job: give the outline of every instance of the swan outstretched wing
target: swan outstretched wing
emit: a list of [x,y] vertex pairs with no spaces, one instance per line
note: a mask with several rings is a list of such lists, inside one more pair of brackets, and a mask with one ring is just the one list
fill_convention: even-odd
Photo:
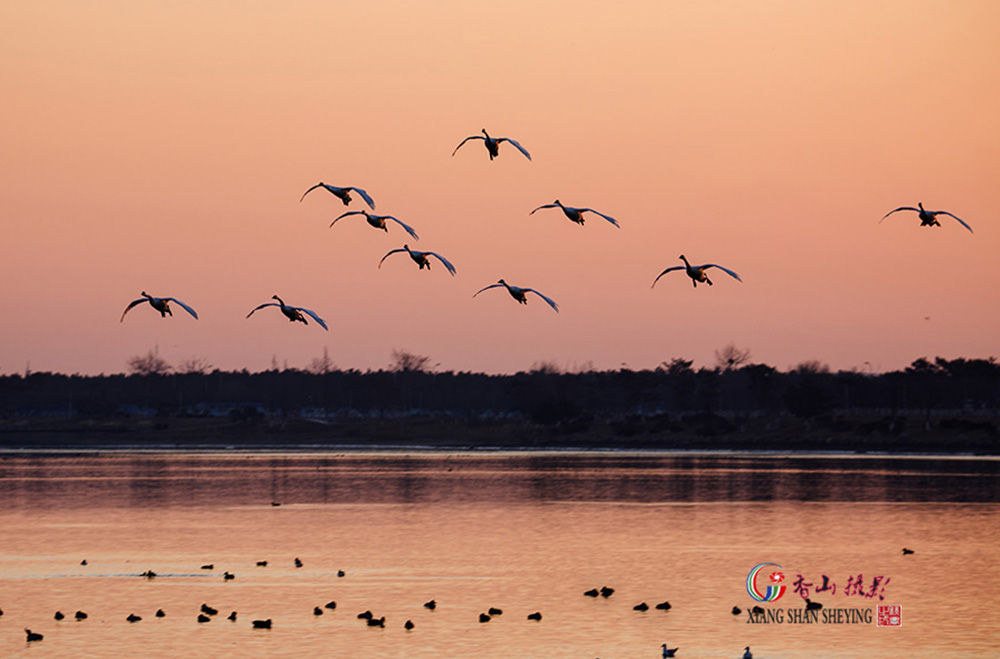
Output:
[[919,213],[921,209],[913,207],[900,207],[891,211],[885,215],[883,217],[880,221],[880,223],[890,215],[897,212],[905,210],[914,211]]
[[584,212],[590,212],[600,216],[615,226],[620,228],[620,224],[616,219],[612,217],[590,208],[580,208],[579,211]]
[[350,190],[354,190],[362,197],[369,207],[373,210],[375,209],[375,205],[373,200],[369,194],[365,190],[361,188],[352,186],[347,188]]
[[333,220],[329,226],[332,227],[336,222],[345,217],[352,215],[364,215],[364,211],[354,210],[355,211],[350,211],[343,213],[339,216]]
[[503,287],[503,285],[499,283],[495,283],[484,287],[475,293],[472,297],[476,297],[479,294],[489,289]]
[[247,314],[246,318],[250,318],[254,312],[263,308],[273,306],[281,306],[277,303],[273,302],[268,302],[270,303],[265,303],[258,306],[253,309]]
[[415,240],[419,240],[419,237],[413,228],[403,222],[392,216],[383,216],[384,219],[391,220],[397,223],[405,229]]
[[653,285],[652,283],[651,288],[654,287],[657,282],[661,277],[669,272],[679,270],[683,270],[686,268],[683,266],[671,266],[662,271],[654,280]]
[[305,191],[300,199],[300,203],[308,193],[317,188],[322,187],[326,187],[325,184],[321,183],[317,183],[317,184],[311,187]]
[[390,251],[383,256],[379,263],[379,269],[383,261],[389,256],[395,253],[407,251],[403,248],[397,248]]
[[320,317],[312,310],[300,307],[291,307],[307,314],[315,320],[324,330],[328,331],[328,327],[324,320]]
[[171,297],[163,298],[164,299],[176,303],[180,306],[190,314],[196,319],[198,319],[198,315],[193,308],[181,301],[175,298]]
[[529,215],[533,214],[538,210],[551,208],[555,208],[559,207],[555,204],[548,204],[540,206],[529,213]]
[[741,277],[735,272],[729,269],[717,264],[705,264],[700,266],[697,266],[697,268],[702,270],[713,267],[718,268],[722,270],[732,277],[742,282]]
[[534,293],[540,297],[551,307],[558,313],[559,309],[558,305],[555,301],[543,294],[534,289],[530,288],[524,288],[523,291]]
[[970,226],[964,221],[953,214],[947,211],[937,211],[933,214],[937,215],[940,214],[944,214],[949,216],[955,219],[967,229],[974,233]]
[[479,136],[473,135],[475,136],[470,136],[466,138],[461,142],[459,144],[453,151],[452,156],[454,156],[458,149],[468,141],[472,139],[476,139],[485,140],[485,137]]
[[453,277],[456,273],[456,269],[450,261],[444,257],[434,252],[423,252],[426,254],[436,257],[445,267],[450,273]]
[[123,322],[125,315],[134,307],[143,302],[147,302],[147,298],[143,297],[130,302],[124,311],[119,322]]
[[528,151],[519,144],[516,140],[509,138],[503,137],[505,138],[499,138],[495,141],[500,142],[507,141],[517,148],[530,162],[531,156]]

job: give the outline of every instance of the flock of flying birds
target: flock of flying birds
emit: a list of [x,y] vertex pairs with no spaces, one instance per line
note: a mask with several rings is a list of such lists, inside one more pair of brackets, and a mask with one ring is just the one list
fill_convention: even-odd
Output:
[[[698,283],[713,284],[707,273],[710,268],[717,268],[742,283],[742,279],[735,271],[715,263],[692,265],[682,253],[683,265],[668,266],[654,279],[652,287],[667,273],[683,270],[696,289]],[[306,314],[325,330],[329,330],[326,323],[314,310],[285,304],[277,295],[273,295],[274,302],[263,303],[252,309],[246,317],[265,307],[278,307],[290,322],[301,322],[307,325]],[[413,228],[392,215],[378,215],[363,209],[343,212],[331,222],[330,228],[345,217],[357,215],[363,216],[370,226],[388,232],[388,222],[395,222],[415,240],[419,240],[419,236]],[[122,314],[121,323],[130,310],[145,301],[163,316],[172,315],[170,303],[175,303],[197,319],[198,315],[191,306],[174,297],[154,297],[143,291],[141,297],[129,303]],[[432,257],[437,259],[453,277],[457,270],[448,259],[436,252],[413,250],[405,243],[402,248],[392,249],[381,258],[379,266],[391,255],[405,252],[422,269],[430,269]],[[484,128],[481,135],[473,135],[465,138],[455,147],[452,156],[470,140],[482,140],[491,160],[499,156],[500,143],[507,142],[513,146],[530,161],[532,156],[520,143],[510,137],[491,137]],[[620,229],[619,220],[591,208],[566,206],[557,199],[553,203],[540,206],[531,211],[530,216],[539,210],[557,208],[571,221],[582,226],[585,222],[584,213],[593,213]],[[352,202],[351,192],[356,192],[373,212],[375,208],[374,200],[365,189],[354,186],[339,187],[321,182],[307,189],[300,198],[300,202],[313,190],[322,188],[341,200],[345,207]],[[490,289],[503,287],[519,304],[527,304],[527,293],[534,293],[558,313],[560,307],[554,300],[533,288],[514,286],[501,279],[478,290],[473,297]],[[887,213],[880,222],[897,212],[912,211],[917,213],[921,226],[941,226],[937,216],[945,215],[954,219],[972,233],[972,228],[963,220],[950,212],[942,210],[932,211],[924,209],[921,202],[918,207],[902,206]]]

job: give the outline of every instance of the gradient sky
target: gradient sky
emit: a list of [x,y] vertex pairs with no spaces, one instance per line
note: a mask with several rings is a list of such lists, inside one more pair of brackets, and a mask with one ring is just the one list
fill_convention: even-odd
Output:
[[[0,245],[0,373],[47,371],[88,374],[124,372],[128,358],[154,348],[173,365],[195,357],[222,369],[304,368],[325,349],[337,368],[388,368],[394,348],[428,356],[439,370],[509,373],[547,361],[563,368],[642,369],[679,356],[712,367],[716,350],[731,342],[781,370],[814,358],[836,369],[894,370],[919,357],[1000,357],[1000,3],[955,1],[594,2],[575,0],[392,2],[378,0],[149,2],[14,1],[0,3],[0,213],[5,233]],[[322,189],[298,198],[318,181],[366,188],[380,213],[395,215],[420,232],[417,243],[395,225],[385,234],[354,216],[328,226],[346,207]],[[742,284],[715,270],[715,286],[697,288],[679,271],[649,284],[683,252],[695,263],[717,262],[741,273]],[[323,315],[331,331],[289,323],[275,308],[244,317],[273,294]],[[118,323],[122,310],[142,291],[181,299],[199,310],[198,322],[181,311],[166,319],[144,304]],[[440,266],[421,272],[406,256],[378,259],[406,243],[447,256],[459,270],[453,279]],[[889,209],[919,203],[963,217],[975,234],[945,216],[942,227],[922,228],[912,212],[878,221]],[[596,217],[577,227],[557,211],[529,211],[557,199],[617,216],[621,230]],[[502,290],[472,293],[499,279],[539,289],[561,304],[557,315],[536,297],[521,307]],[[480,142],[454,147],[484,127],[496,136],[511,136],[532,153],[531,163],[506,144],[492,163]]]

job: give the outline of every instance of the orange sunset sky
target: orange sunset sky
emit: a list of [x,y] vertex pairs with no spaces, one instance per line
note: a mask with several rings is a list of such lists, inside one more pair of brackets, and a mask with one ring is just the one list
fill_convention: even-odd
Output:
[[[305,368],[326,349],[337,368],[388,368],[394,348],[428,356],[439,370],[510,373],[547,361],[568,369],[650,368],[678,356],[712,367],[716,350],[731,342],[781,370],[813,358],[839,369],[886,371],[904,367],[918,357],[1000,357],[1000,2],[954,0],[713,2],[544,0],[411,2],[374,0],[153,2],[11,1],[0,4],[0,214],[4,228],[0,249],[0,373],[47,371],[88,374],[124,372],[128,358],[154,348],[173,365],[197,357],[220,369]],[[366,188],[380,213],[397,216],[421,234],[415,243],[396,224],[383,233],[356,216],[328,224],[348,207],[322,189],[300,196],[317,182]],[[682,252],[695,263],[716,262],[740,273],[743,284],[715,269],[711,288],[675,272],[650,285]],[[319,313],[331,329],[289,323],[275,308],[244,316],[274,294]],[[142,291],[181,299],[198,310],[200,321],[177,309],[165,320],[146,304],[119,316]],[[402,255],[379,259],[402,244],[443,254],[458,267],[454,278],[436,263],[428,273]],[[558,315],[535,296],[521,307],[502,289],[471,295],[500,278],[544,292],[561,305]],[[618,217],[620,229],[592,215],[581,228],[556,210],[530,211],[555,199]],[[943,216],[941,227],[920,227],[915,213],[883,214],[918,202],[959,215],[976,233]],[[530,162],[506,143],[493,163],[480,141],[454,146],[485,127],[492,135],[514,137],[532,154]]]

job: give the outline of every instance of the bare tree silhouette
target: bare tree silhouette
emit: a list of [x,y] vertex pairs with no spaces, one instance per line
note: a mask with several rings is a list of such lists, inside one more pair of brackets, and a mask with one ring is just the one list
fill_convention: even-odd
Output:
[[137,355],[129,358],[126,363],[131,373],[139,376],[158,375],[164,375],[170,372],[172,368],[169,363],[158,355],[158,346],[156,346],[145,355]]
[[751,351],[747,348],[737,348],[734,343],[730,342],[721,349],[715,350],[716,364],[723,371],[727,371],[736,370],[749,360],[751,356]]

